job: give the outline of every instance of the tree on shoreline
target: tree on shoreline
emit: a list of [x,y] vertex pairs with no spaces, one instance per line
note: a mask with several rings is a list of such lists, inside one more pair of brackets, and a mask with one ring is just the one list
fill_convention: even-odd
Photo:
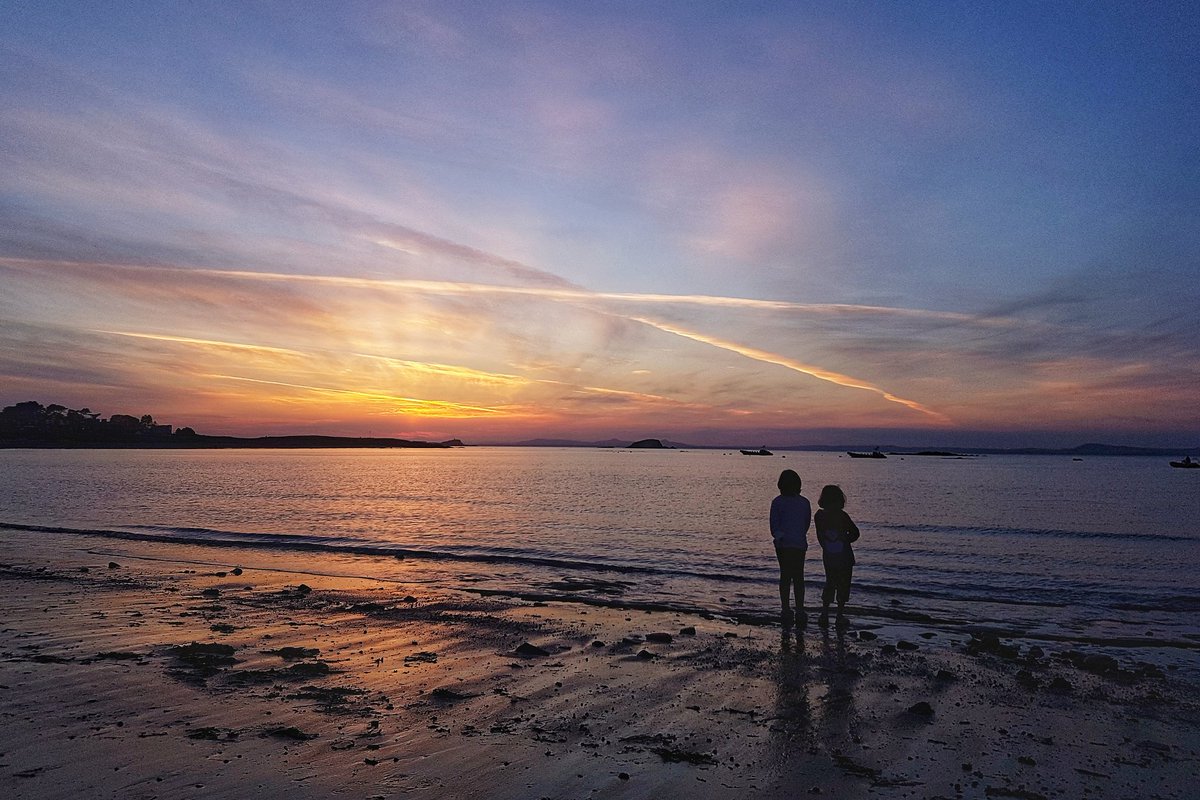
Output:
[[183,449],[240,447],[267,448],[390,448],[398,447],[444,448],[465,446],[459,439],[442,442],[426,442],[395,438],[351,437],[308,435],[249,437],[201,435],[190,427],[173,428],[168,424],[158,424],[150,414],[138,416],[115,414],[105,420],[87,408],[77,410],[54,404],[44,406],[36,401],[25,401],[0,410],[0,448],[120,448]]
[[116,413],[106,420],[88,408],[73,409],[57,404],[43,405],[35,401],[25,401],[0,410],[0,441],[40,444],[45,443],[79,444],[86,443],[121,443],[163,439],[172,435],[171,425],[158,425],[150,414],[137,417]]

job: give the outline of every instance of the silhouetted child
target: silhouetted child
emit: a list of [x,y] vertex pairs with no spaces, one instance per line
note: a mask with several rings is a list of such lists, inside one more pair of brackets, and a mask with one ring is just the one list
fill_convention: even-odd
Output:
[[801,622],[807,619],[804,609],[804,564],[808,545],[807,534],[812,518],[811,506],[807,498],[801,496],[802,481],[795,471],[788,469],[781,473],[777,483],[780,495],[773,499],[770,510],[770,528],[780,569],[779,588],[783,625],[790,625],[794,617],[788,598],[794,589],[796,611]]
[[859,539],[860,531],[844,509],[846,499],[842,490],[837,485],[828,485],[823,488],[818,501],[819,508],[814,519],[818,540],[822,548],[826,580],[822,595],[822,610],[818,622],[827,626],[830,602],[836,597],[838,606],[837,623],[839,627],[846,626],[848,622],[844,614],[844,607],[849,597],[852,573],[855,560],[851,543]]

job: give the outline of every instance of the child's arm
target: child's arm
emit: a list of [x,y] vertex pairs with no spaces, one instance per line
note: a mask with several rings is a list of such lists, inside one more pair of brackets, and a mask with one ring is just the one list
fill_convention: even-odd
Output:
[[843,512],[844,519],[846,526],[846,531],[844,535],[845,541],[849,542],[853,542],[858,540],[861,532],[847,513]]
[[817,512],[814,517],[814,524],[816,531],[818,541],[823,547],[838,540],[838,535],[836,529],[831,529],[827,523],[827,512],[822,509]]

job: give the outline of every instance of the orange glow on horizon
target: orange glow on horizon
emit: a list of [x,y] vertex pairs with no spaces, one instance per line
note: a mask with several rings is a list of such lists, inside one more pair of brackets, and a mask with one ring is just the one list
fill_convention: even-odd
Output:
[[[513,286],[464,281],[401,279],[0,258],[6,288],[43,298],[46,307],[62,296],[74,304],[50,326],[29,317],[43,332],[19,345],[31,361],[105,375],[102,380],[53,387],[44,380],[5,375],[11,402],[33,398],[126,412],[128,396],[143,398],[140,410],[176,424],[250,436],[264,430],[332,431],[342,435],[404,435],[405,431],[435,429],[440,437],[498,441],[526,438],[606,438],[627,433],[690,440],[689,431],[721,431],[721,441],[739,440],[739,431],[821,428],[994,429],[1029,428],[1028,408],[1037,404],[1042,427],[1085,416],[1101,398],[1110,416],[1133,416],[1156,403],[1178,413],[1186,386],[1165,381],[1146,364],[1111,364],[1099,359],[1044,359],[1022,369],[997,369],[973,356],[971,348],[1009,334],[1053,329],[1052,322],[875,306],[797,303],[729,297],[601,292],[561,286]],[[802,360],[754,345],[755,341],[790,341],[812,355]],[[631,313],[633,304],[663,313]],[[937,397],[937,408],[913,397]],[[937,372],[921,370],[936,357]]]

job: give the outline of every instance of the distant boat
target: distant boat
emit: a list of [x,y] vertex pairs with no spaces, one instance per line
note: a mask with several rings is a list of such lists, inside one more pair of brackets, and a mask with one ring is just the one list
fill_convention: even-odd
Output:
[[744,455],[757,456],[771,456],[774,454],[764,447],[757,450],[749,450],[743,449],[739,452]]
[[1190,456],[1186,456],[1182,461],[1173,461],[1169,462],[1170,466],[1176,468],[1200,468],[1200,461],[1193,461]]
[[877,449],[876,447],[871,453],[864,453],[849,451],[846,453],[852,458],[860,458],[883,459],[888,457]]

